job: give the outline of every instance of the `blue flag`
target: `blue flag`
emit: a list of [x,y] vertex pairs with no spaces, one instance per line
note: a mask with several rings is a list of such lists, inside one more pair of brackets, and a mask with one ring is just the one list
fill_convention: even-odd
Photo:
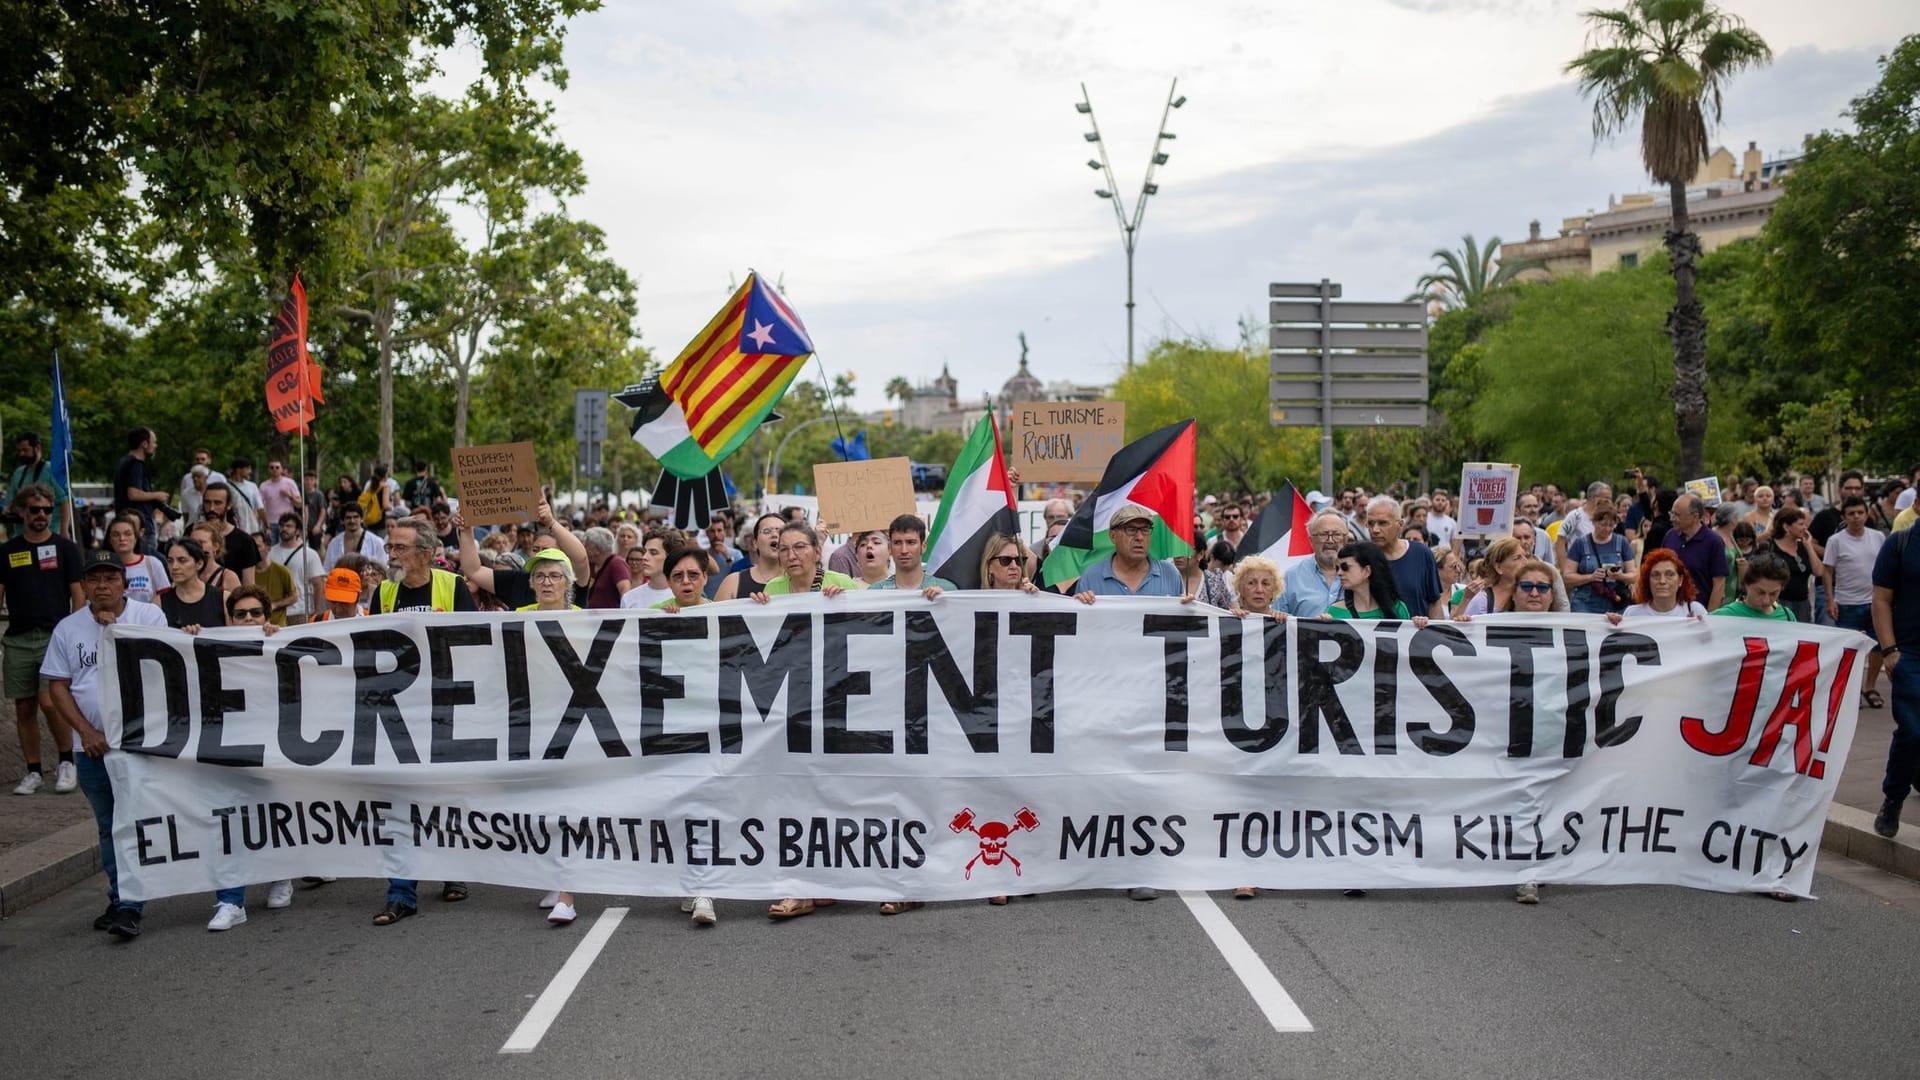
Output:
[[64,502],[70,499],[69,465],[71,454],[71,433],[60,365],[56,349],[53,362],[53,392],[50,428],[50,463],[58,501]]

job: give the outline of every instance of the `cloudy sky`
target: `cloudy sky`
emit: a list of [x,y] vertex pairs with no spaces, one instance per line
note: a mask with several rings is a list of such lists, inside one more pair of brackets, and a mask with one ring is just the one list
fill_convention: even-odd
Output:
[[[1605,206],[1609,194],[1647,188],[1629,140],[1594,148],[1587,109],[1559,68],[1583,46],[1582,0],[1347,0],[1343,3],[906,0],[728,0],[639,4],[617,0],[574,24],[567,39],[571,83],[558,102],[562,136],[584,155],[592,185],[572,209],[608,230],[613,253],[638,279],[642,335],[669,360],[710,316],[748,266],[783,279],[829,370],[855,372],[859,408],[880,408],[891,375],[923,382],[948,362],[968,398],[996,389],[1015,369],[1022,330],[1041,378],[1108,382],[1125,362],[1124,254],[1074,107],[1086,82],[1124,193],[1137,192],[1170,78],[1190,100],[1167,125],[1176,135],[1136,255],[1139,349],[1162,335],[1235,340],[1237,319],[1262,314],[1268,281],[1334,279],[1352,299],[1402,299],[1437,247],[1457,245],[1461,233],[1521,237],[1534,217],[1551,233],[1562,217]],[[1847,101],[1876,80],[1875,59],[1913,26],[1912,0],[1729,0],[1776,50],[1776,64],[1734,83],[1717,140],[1738,151],[1755,140],[1771,159],[1820,128],[1839,126]]]

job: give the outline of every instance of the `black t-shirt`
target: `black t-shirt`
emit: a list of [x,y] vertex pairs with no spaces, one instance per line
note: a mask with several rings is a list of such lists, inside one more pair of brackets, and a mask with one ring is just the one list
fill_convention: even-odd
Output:
[[437,481],[431,477],[420,477],[416,476],[403,485],[402,498],[408,508],[426,506],[430,507],[434,502],[444,498],[444,493]]
[[457,528],[450,527],[449,531],[439,535],[438,539],[443,549],[448,552],[449,560],[455,557],[459,548],[459,533]]
[[1797,553],[1790,553],[1770,542],[1769,546],[1773,554],[1786,562],[1790,569],[1790,580],[1783,589],[1780,599],[1793,602],[1805,602],[1810,599],[1809,584],[1812,573],[1809,547],[1804,544],[1799,545]]
[[115,510],[131,510],[148,516],[150,521],[153,504],[145,501],[136,502],[130,498],[129,491],[150,491],[148,463],[128,453],[122,457],[116,466],[113,479],[113,505]]
[[1829,505],[1811,518],[1809,534],[1818,543],[1824,547],[1833,534],[1844,527],[1844,517],[1838,506]]
[[6,636],[13,636],[34,630],[50,631],[73,610],[70,586],[82,579],[83,553],[73,541],[58,534],[50,534],[46,540],[34,543],[19,534],[0,546],[0,584],[4,584],[6,602],[9,612]]
[[[433,610],[433,585],[431,577],[427,583],[417,587],[409,587],[403,582],[398,582],[398,589],[391,607],[382,609],[382,613]],[[471,592],[464,579],[457,579],[454,591],[454,611],[476,611],[477,607]],[[378,593],[376,593],[376,604],[378,604]]]
[[220,559],[221,565],[238,573],[246,569],[260,565],[261,561],[257,544],[250,535],[235,527],[224,537],[222,555]]
[[175,590],[170,589],[159,596],[159,603],[169,626],[177,629],[192,625],[196,625],[204,628],[225,626],[224,596],[220,589],[209,586],[199,601],[189,604],[180,599]]
[[527,571],[502,568],[493,570],[494,594],[510,611],[538,602],[530,583],[530,575]]

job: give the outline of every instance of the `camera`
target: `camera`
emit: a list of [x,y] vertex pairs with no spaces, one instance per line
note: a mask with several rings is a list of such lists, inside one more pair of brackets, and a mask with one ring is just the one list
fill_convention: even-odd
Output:
[[1638,467],[1628,467],[1623,474],[1623,479],[1631,480],[1639,478],[1642,472]]

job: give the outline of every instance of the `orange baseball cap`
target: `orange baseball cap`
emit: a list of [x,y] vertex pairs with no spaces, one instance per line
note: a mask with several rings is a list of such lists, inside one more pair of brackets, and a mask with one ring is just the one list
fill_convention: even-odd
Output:
[[362,587],[361,577],[354,571],[343,568],[335,568],[327,577],[324,588],[326,600],[337,602],[354,602],[359,599]]

